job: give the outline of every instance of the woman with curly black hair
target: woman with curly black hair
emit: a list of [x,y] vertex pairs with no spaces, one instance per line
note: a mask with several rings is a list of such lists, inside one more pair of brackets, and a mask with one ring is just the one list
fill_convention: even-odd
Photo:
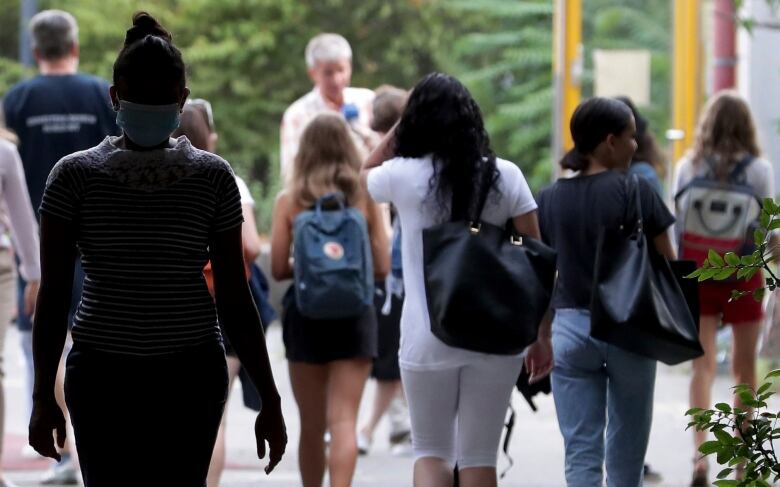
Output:
[[[496,464],[498,444],[510,395],[523,363],[523,355],[510,356],[479,353],[446,345],[431,333],[424,286],[422,236],[424,229],[445,221],[464,218],[476,208],[480,193],[489,191],[481,220],[502,226],[511,218],[519,233],[535,238],[540,238],[535,202],[520,169],[510,162],[497,158],[491,149],[479,107],[465,87],[452,76],[434,73],[421,80],[413,90],[401,119],[364,165],[363,176],[369,192],[376,201],[393,203],[401,220],[403,266],[406,295],[401,322],[401,345],[399,357],[403,385],[409,401],[415,459],[414,486],[452,486],[453,466],[458,465],[460,486],[496,486]],[[552,363],[549,327],[543,326],[538,341],[526,350],[525,361],[534,380],[549,374]]]

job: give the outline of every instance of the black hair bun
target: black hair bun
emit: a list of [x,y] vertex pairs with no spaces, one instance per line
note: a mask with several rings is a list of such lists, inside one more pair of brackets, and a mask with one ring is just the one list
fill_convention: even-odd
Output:
[[148,12],[137,12],[133,17],[133,27],[127,30],[124,45],[128,46],[138,41],[143,39],[149,35],[162,38],[168,42],[172,42],[172,35],[153,17]]

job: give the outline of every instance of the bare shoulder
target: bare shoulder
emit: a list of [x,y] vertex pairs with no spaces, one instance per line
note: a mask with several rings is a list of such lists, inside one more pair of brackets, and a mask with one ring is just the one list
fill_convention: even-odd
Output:
[[277,194],[274,209],[274,218],[283,220],[291,224],[297,214],[300,213],[301,209],[297,203],[292,193],[289,189],[284,189]]

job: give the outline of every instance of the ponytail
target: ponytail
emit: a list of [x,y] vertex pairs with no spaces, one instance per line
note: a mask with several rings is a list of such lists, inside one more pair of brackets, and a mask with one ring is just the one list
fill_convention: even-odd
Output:
[[583,155],[575,148],[573,148],[566,153],[560,161],[559,164],[563,169],[575,171],[581,171],[585,170],[589,167],[590,161],[587,156]]

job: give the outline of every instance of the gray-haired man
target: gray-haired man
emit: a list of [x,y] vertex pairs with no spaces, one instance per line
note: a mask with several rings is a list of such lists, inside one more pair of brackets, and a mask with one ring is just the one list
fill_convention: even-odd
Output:
[[[78,26],[73,15],[59,10],[48,10],[35,14],[30,23],[34,54],[40,74],[11,88],[3,100],[3,113],[6,125],[19,136],[19,146],[32,205],[37,210],[40,204],[48,175],[57,161],[66,155],[95,146],[108,135],[118,135],[115,121],[116,115],[111,106],[108,91],[110,85],[104,80],[77,72],[79,59]],[[63,461],[54,467],[43,479],[44,484],[77,484],[76,471],[66,451],[63,451]],[[32,365],[31,346],[31,317],[20,311],[17,322],[21,333],[23,346],[30,370]],[[80,298],[83,275],[78,265],[74,283],[72,314]],[[58,381],[58,395],[62,398],[62,382]],[[32,377],[27,379],[31,386]],[[24,288],[20,280],[20,290]]]
[[352,71],[352,50],[347,40],[339,34],[323,33],[312,38],[306,46],[305,57],[309,76],[315,85],[312,91],[297,100],[285,111],[281,126],[281,150],[280,159],[282,175],[289,173],[298,150],[298,143],[305,127],[317,114],[330,111],[341,112],[349,123],[359,148],[365,151],[372,149],[379,137],[370,129],[374,92],[368,89],[350,87]]

